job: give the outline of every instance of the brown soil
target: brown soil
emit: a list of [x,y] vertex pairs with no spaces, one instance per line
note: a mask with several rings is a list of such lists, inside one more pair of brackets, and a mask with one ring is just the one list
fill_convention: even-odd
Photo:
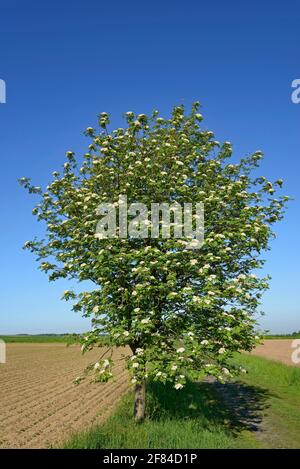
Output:
[[114,351],[114,374],[115,378],[107,383],[91,383],[91,375],[78,385],[73,384],[76,377],[81,375],[87,365],[96,361],[104,350],[99,348],[82,355],[78,346],[72,346],[68,347],[64,344],[7,344],[7,364],[0,364],[0,448],[45,448],[59,445],[73,433],[91,425],[103,421],[109,414],[119,399],[128,388],[129,382],[122,358],[126,353],[124,349]]
[[[284,363],[285,364],[293,366],[300,366],[300,363],[297,364],[292,361],[292,354],[295,350],[300,348],[300,344],[295,348],[292,347],[293,340],[285,339],[276,339],[272,340],[266,340],[263,344],[258,346],[253,350],[253,354]],[[300,357],[300,353],[298,353],[299,358]]]

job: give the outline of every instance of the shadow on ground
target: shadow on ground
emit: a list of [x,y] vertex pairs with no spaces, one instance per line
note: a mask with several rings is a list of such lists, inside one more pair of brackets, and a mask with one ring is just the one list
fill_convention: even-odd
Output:
[[243,430],[256,431],[260,430],[261,425],[264,413],[268,406],[268,399],[270,395],[267,391],[262,388],[247,385],[242,383],[236,382],[221,384],[212,379],[198,383],[189,381],[183,391],[177,391],[169,385],[164,385],[157,383],[149,383],[148,388],[149,395],[147,412],[148,416],[151,420],[171,419],[199,419],[208,428],[215,425],[225,425],[232,432],[237,433]]

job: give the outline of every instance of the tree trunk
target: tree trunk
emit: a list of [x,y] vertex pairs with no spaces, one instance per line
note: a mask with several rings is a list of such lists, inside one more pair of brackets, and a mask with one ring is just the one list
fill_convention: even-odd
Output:
[[145,406],[146,388],[145,381],[140,384],[135,385],[134,408],[134,416],[135,422],[139,423],[140,422],[144,420],[145,414]]

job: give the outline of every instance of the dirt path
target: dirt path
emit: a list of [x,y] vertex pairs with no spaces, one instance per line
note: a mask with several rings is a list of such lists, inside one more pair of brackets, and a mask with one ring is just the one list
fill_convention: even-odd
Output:
[[97,349],[82,356],[79,346],[68,347],[64,344],[7,344],[7,364],[0,364],[0,448],[44,448],[59,444],[74,432],[101,421],[107,417],[119,399],[128,388],[128,378],[124,366],[124,360],[120,360],[125,351],[114,351],[115,369],[115,379],[105,384],[92,384],[89,377],[78,386],[73,384],[74,379],[80,374],[89,363],[97,361],[102,349]]
[[[298,363],[293,362],[292,357],[293,351],[295,356],[297,355],[300,360],[300,340],[298,340],[298,345],[292,348],[293,340],[285,339],[277,339],[269,340],[265,340],[264,344],[260,345],[253,350],[253,354],[274,360],[279,361],[285,364],[293,366],[300,366],[300,362]],[[299,351],[297,354],[297,348]]]

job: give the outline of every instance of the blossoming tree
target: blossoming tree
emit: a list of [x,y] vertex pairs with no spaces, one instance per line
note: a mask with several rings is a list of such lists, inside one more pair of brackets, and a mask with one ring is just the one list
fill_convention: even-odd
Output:
[[[137,421],[142,420],[145,412],[145,383],[147,379],[172,382],[178,391],[184,386],[187,374],[193,377],[202,371],[222,381],[240,371],[228,360],[234,351],[251,350],[257,341],[255,316],[261,295],[268,285],[268,278],[259,278],[252,272],[262,266],[261,252],[267,249],[273,233],[270,225],[282,218],[287,197],[276,197],[275,193],[282,184],[282,179],[272,183],[265,178],[253,175],[263,154],[259,151],[235,163],[229,161],[232,156],[232,145],[228,142],[221,144],[215,140],[213,132],[203,129],[197,101],[187,116],[182,106],[174,108],[169,119],[161,118],[156,110],[150,117],[126,112],[126,126],[109,132],[109,115],[103,112],[99,117],[100,131],[90,127],[85,132],[91,141],[86,154],[77,159],[72,151],[68,151],[62,172],[54,172],[52,181],[44,192],[40,187],[33,186],[28,178],[22,178],[19,182],[32,193],[39,193],[39,202],[33,210],[38,219],[46,222],[46,239],[25,242],[25,247],[35,253],[41,262],[40,268],[48,274],[51,281],[66,278],[92,282],[94,288],[79,292],[65,291],[63,297],[74,301],[73,309],[92,319],[92,330],[83,336],[83,350],[105,344],[108,348],[126,346],[130,348],[127,364],[135,390],[134,416]],[[119,195],[127,196],[128,201],[144,203],[149,208],[151,203],[203,203],[205,208],[205,239],[201,249],[187,249],[188,239],[151,237],[151,222],[147,222],[148,238],[135,237],[99,239],[95,234],[97,222],[97,208],[101,202],[111,203],[118,210]],[[109,355],[104,355],[93,365],[96,380],[105,381],[112,377],[113,363]]]

